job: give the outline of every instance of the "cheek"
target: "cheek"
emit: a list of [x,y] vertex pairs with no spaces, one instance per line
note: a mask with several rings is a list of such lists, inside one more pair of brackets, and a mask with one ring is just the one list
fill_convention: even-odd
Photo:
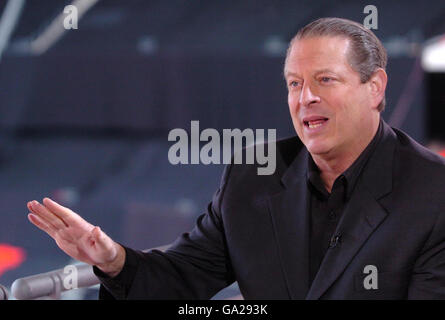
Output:
[[298,99],[297,95],[294,93],[289,93],[288,96],[288,105],[292,121],[295,129],[299,137],[302,138],[302,131],[301,124],[298,117],[298,112],[299,108]]
[[289,109],[291,113],[292,114],[296,113],[296,102],[295,95],[289,92],[288,95],[288,103]]
[[337,114],[339,125],[338,130],[343,132],[344,134],[353,135],[362,130],[366,124],[366,119],[369,118],[368,114],[366,111],[366,106],[362,103],[367,103],[359,100],[361,99],[352,93],[341,101],[340,100],[338,106],[340,106],[337,110]]
[[298,114],[298,99],[297,99],[295,94],[288,93],[288,105],[290,114],[293,121],[295,122],[296,119]]

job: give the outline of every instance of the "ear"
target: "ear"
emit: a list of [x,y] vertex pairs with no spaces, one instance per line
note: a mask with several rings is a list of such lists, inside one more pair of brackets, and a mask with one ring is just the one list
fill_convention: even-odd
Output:
[[370,85],[370,89],[372,100],[372,104],[373,108],[377,108],[380,103],[383,99],[385,95],[385,92],[388,78],[386,73],[384,69],[380,68],[378,68],[371,77],[368,82]]

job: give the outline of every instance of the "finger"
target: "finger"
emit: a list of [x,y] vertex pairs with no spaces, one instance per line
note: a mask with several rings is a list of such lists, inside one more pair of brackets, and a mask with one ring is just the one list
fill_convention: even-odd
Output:
[[34,201],[30,201],[27,203],[27,207],[30,212],[36,214],[35,210],[36,212],[36,210],[33,205],[34,202],[35,204],[36,200],[32,200]]
[[55,231],[39,218],[40,217],[32,213],[29,213],[28,216],[29,221],[40,229],[47,233],[49,235],[54,238],[55,232]]
[[87,223],[83,218],[74,212],[72,210],[61,205],[49,198],[44,198],[43,200],[43,204],[52,212],[56,214],[69,226],[74,225]]
[[62,229],[68,226],[67,225],[57,214],[56,214],[47,209],[47,208],[35,200],[31,202],[32,213],[34,213],[40,217],[46,224],[55,228],[56,229]]
[[28,203],[27,201],[27,206],[28,210],[32,212],[33,211],[31,203],[33,201],[29,201]]

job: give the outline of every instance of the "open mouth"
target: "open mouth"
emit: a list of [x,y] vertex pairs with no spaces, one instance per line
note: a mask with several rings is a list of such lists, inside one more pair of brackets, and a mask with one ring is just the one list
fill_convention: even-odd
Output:
[[319,118],[321,119],[317,119],[308,121],[303,121],[305,126],[309,128],[310,129],[314,129],[320,127],[328,121],[328,118]]

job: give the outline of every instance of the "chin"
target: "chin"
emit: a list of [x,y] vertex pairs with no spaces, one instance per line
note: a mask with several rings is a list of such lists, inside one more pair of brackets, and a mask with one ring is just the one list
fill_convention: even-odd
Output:
[[321,155],[328,154],[331,150],[332,148],[327,145],[326,143],[323,143],[312,141],[311,142],[305,143],[305,145],[309,152],[310,153],[313,155]]

